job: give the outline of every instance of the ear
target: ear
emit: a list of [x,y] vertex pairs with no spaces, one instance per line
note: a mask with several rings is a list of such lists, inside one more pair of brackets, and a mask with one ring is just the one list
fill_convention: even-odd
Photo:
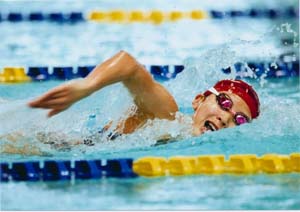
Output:
[[194,110],[197,110],[198,107],[200,103],[201,103],[205,100],[205,96],[202,94],[198,94],[194,99],[192,102],[192,106]]

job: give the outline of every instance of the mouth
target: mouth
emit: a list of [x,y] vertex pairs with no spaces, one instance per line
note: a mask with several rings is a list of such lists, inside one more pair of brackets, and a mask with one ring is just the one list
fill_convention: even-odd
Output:
[[208,120],[206,122],[205,120],[204,127],[208,130],[213,131],[217,131],[218,129],[218,127],[212,122]]

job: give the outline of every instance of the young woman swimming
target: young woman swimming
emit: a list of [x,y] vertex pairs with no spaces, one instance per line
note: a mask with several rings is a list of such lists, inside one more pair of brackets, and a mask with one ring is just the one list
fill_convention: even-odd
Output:
[[[176,112],[178,111],[178,106],[173,96],[160,84],[154,80],[149,72],[133,57],[125,51],[121,51],[111,58],[100,64],[84,79],[71,81],[54,88],[27,104],[31,107],[36,108],[50,109],[48,116],[50,117],[59,113],[67,109],[74,103],[107,86],[118,82],[122,82],[132,96],[136,107],[135,112],[130,114],[127,118],[120,123],[116,129],[111,129],[114,135],[129,134],[140,128],[150,119],[158,118],[161,119],[174,120]],[[202,94],[198,94],[192,102],[192,106],[195,111],[193,117],[192,132],[194,136],[198,136],[208,131],[214,131],[251,122],[251,120],[258,117],[260,104],[258,96],[252,87],[243,81],[239,80],[221,80],[212,87]],[[104,130],[110,129],[110,125],[107,125]]]

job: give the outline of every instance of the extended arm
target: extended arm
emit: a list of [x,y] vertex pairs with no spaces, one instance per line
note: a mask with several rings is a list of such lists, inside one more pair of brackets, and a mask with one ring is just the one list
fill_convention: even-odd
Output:
[[52,116],[68,108],[77,101],[88,96],[94,92],[104,87],[117,82],[122,82],[130,92],[140,112],[159,118],[174,119],[175,112],[179,110],[174,99],[168,91],[162,86],[153,80],[149,72],[130,55],[123,51],[121,51],[111,58],[96,67],[86,78],[69,82],[54,88],[35,100],[29,102],[29,106],[40,108],[50,109],[49,116]]

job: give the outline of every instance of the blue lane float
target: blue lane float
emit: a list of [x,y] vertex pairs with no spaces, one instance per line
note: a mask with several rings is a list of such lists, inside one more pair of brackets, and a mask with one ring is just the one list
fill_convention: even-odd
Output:
[[42,174],[44,182],[45,181],[56,181],[61,180],[59,181],[67,180],[71,180],[71,162],[69,161],[45,161],[44,166],[42,170]]
[[282,61],[276,62],[254,62],[249,61],[247,64],[239,62],[230,67],[224,68],[222,70],[225,74],[229,74],[236,70],[237,75],[237,78],[247,78],[252,76],[268,78],[273,78],[294,77],[299,76],[299,61],[295,61],[287,63],[281,62]]
[[299,17],[299,9],[295,8],[291,6],[292,7],[290,7],[286,10],[286,14],[290,17]]
[[8,163],[1,163],[0,168],[0,173],[1,179],[0,177],[1,181],[2,182],[8,182],[9,180],[10,172]]
[[80,77],[84,78],[85,77],[97,66],[79,66],[77,69],[77,76]]
[[243,17],[249,15],[247,13],[243,11],[233,10],[229,12],[230,16],[230,17],[234,18],[239,17]]
[[43,21],[45,18],[43,13],[39,12],[33,12],[29,14],[28,19],[30,21]]
[[172,77],[171,76],[169,73],[169,66],[167,65],[160,66],[156,65],[152,65],[151,67],[150,65],[150,72],[154,77],[157,80],[163,80],[167,78],[167,79]]
[[69,21],[74,23],[75,22],[79,22],[84,21],[84,17],[83,13],[79,12],[72,12],[69,17]]
[[[248,66],[252,71],[255,71],[256,75],[259,76],[260,76],[265,73],[265,67],[264,63],[258,63],[250,62],[249,61]],[[240,67],[238,68],[236,69],[238,70],[242,71],[241,70],[240,66],[241,67],[239,64],[235,64],[236,66],[234,67]]]
[[80,161],[75,161],[75,170],[74,168],[75,175],[75,179],[98,179],[102,177],[103,176],[102,173],[104,170],[102,166],[101,165],[101,160],[93,160],[87,161],[84,160]]
[[74,73],[73,72],[73,67],[55,67],[54,66],[53,71],[52,77],[56,79],[63,80],[68,80],[72,79],[76,77]]
[[39,181],[40,179],[40,171],[39,162],[26,162],[24,163],[22,162],[12,163],[12,170],[11,175],[13,180],[16,181]]
[[12,163],[11,168],[10,168],[8,163],[1,163],[0,170],[1,178],[1,182],[16,181],[25,181],[29,182],[36,181],[69,181],[73,179],[78,180],[90,179],[111,178],[134,178],[138,176],[137,174],[133,172],[133,159],[129,158],[120,158],[122,159],[99,160],[78,160],[73,163],[71,161],[67,161],[47,160],[43,162],[18,162]]
[[11,22],[32,21],[36,21],[34,22],[41,21],[46,21],[58,23],[74,23],[78,22],[85,21],[84,14],[81,12],[75,12],[67,13],[57,12],[45,13],[37,11],[35,12],[31,12],[27,14],[23,14],[18,12],[10,12],[5,15],[0,15],[0,20]]
[[256,18],[262,16],[263,12],[261,10],[255,9],[250,9],[249,12],[249,16],[253,18]]
[[[184,66],[182,65],[176,65],[172,66],[166,65],[151,65],[150,68],[150,72],[154,77],[157,80],[166,80],[171,79],[176,77],[177,75],[178,74],[184,70]],[[170,69],[173,68],[172,70]]]
[[182,65],[175,65],[174,67],[175,69],[174,70],[176,74],[177,74],[183,71],[184,70],[184,66]]
[[267,18],[271,19],[284,18],[294,18],[299,17],[299,11],[297,8],[293,7],[288,7],[288,8],[281,10],[283,9],[277,9],[273,8],[269,9],[262,9],[250,8],[252,9],[241,11],[243,10],[233,10],[227,11],[211,10],[210,13],[211,17],[215,19],[232,18],[244,17],[257,18]]
[[128,178],[137,177],[137,175],[133,172],[132,167],[133,163],[133,159],[129,159],[125,158],[126,159],[120,159],[108,160],[106,166],[105,165],[106,176],[109,177]]
[[28,70],[27,75],[32,78],[32,79],[37,81],[48,80],[50,76],[48,72],[48,67],[29,67]]
[[11,22],[19,22],[23,20],[23,15],[20,13],[9,13],[7,17],[7,20]]
[[64,14],[62,13],[51,13],[49,14],[48,15],[48,20],[50,21],[57,22],[61,23],[66,21],[65,17],[64,19]]

